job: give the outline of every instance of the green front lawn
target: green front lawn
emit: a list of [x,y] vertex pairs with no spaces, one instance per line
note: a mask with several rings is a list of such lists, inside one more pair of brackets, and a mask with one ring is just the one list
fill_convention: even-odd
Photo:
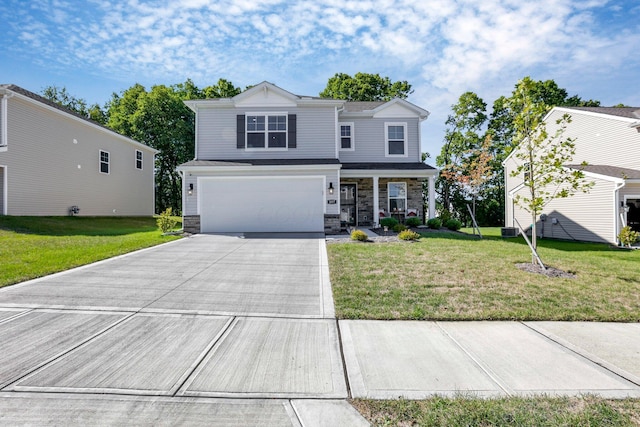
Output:
[[336,311],[338,318],[359,319],[492,320],[581,320],[604,321],[640,321],[640,251],[630,251],[612,248],[607,245],[547,240],[539,240],[539,253],[545,263],[576,275],[574,279],[552,278],[519,270],[513,265],[532,261],[530,251],[522,238],[502,239],[499,229],[483,229],[484,239],[457,233],[426,233],[417,243],[351,243],[327,245]]
[[163,236],[156,226],[156,218],[146,217],[125,218],[118,217],[23,217],[0,216],[0,287],[35,278],[158,244],[175,240],[179,236]]

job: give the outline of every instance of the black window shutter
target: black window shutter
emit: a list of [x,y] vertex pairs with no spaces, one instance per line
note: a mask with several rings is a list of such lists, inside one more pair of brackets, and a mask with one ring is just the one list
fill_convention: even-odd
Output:
[[245,115],[237,115],[237,148],[240,149],[244,149],[245,147]]
[[288,148],[297,148],[296,132],[297,124],[297,118],[296,114],[288,114]]

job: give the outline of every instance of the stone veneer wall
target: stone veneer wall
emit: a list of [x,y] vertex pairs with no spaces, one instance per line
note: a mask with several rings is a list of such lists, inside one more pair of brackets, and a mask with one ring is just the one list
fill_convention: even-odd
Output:
[[340,215],[336,214],[324,214],[324,222],[325,234],[338,234],[341,232]]
[[387,184],[390,182],[407,182],[407,207],[411,209],[418,209],[420,218],[423,218],[424,210],[422,195],[422,179],[412,178],[379,178],[379,205],[374,214],[373,201],[373,179],[369,178],[361,178],[359,179],[345,179],[340,184],[357,183],[357,207],[358,225],[365,226],[372,225],[374,216],[379,208],[388,211],[388,188]]
[[183,217],[183,231],[194,234],[200,233],[201,230],[200,217],[199,215],[188,215]]

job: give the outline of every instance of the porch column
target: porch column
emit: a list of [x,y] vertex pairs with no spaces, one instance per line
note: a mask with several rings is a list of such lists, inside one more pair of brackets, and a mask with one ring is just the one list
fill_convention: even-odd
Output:
[[435,176],[430,176],[428,179],[428,219],[435,217]]
[[379,216],[380,218],[379,211],[379,176],[372,176],[373,182],[373,221],[374,227],[379,227]]

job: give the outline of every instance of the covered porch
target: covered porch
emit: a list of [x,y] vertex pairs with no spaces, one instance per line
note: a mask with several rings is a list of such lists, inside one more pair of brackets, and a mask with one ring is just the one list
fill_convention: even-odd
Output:
[[[422,163],[390,164],[353,164],[343,163],[340,173],[340,218],[342,226],[378,226],[381,218],[388,217],[393,217],[402,222],[409,217],[415,216],[424,220],[435,217],[435,180],[437,176],[437,169]],[[423,201],[423,184],[426,180],[427,204],[426,210]]]

